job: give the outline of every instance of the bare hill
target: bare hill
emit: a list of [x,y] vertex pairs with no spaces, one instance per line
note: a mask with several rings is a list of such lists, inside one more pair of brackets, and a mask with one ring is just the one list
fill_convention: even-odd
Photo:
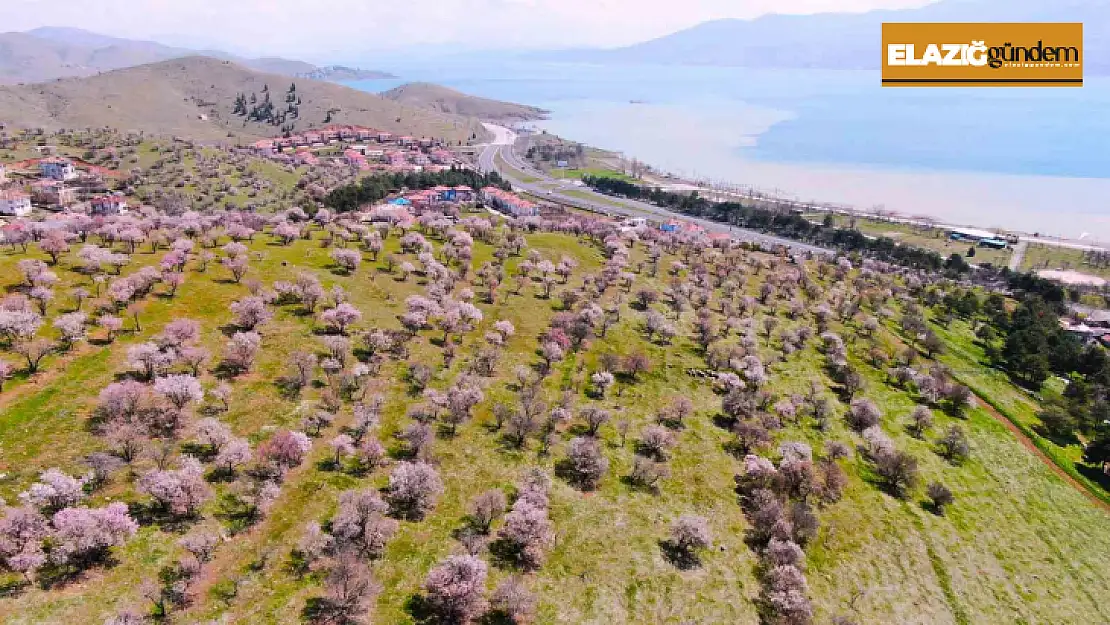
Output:
[[509,122],[542,119],[548,112],[536,107],[472,96],[446,87],[428,83],[411,83],[397,87],[382,94],[384,98],[412,106],[422,107],[439,112],[477,118],[484,120]]
[[[0,119],[15,127],[40,127],[49,129],[104,126],[163,135],[176,135],[203,141],[247,140],[280,135],[281,127],[269,123],[250,121],[233,111],[238,94],[264,99],[264,86],[269,88],[275,105],[284,111],[286,91],[292,80],[285,76],[254,71],[230,62],[206,57],[188,57],[104,73],[96,76],[66,79],[33,85],[0,86]],[[416,108],[337,84],[296,78],[296,95],[300,102],[297,117],[287,116],[285,123],[298,132],[330,123],[365,125],[397,133],[438,137],[457,142],[486,135],[478,121],[425,108]]]

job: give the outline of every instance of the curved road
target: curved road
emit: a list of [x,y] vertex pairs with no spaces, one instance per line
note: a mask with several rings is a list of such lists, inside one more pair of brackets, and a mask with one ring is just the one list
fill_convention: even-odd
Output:
[[[568,196],[563,193],[566,181],[553,178],[529,165],[516,155],[514,148],[517,135],[506,127],[485,123],[485,128],[495,135],[493,141],[486,145],[479,156],[479,168],[484,172],[497,172],[516,188],[536,196],[589,211],[610,215],[614,214],[660,221],[677,218],[695,223],[710,232],[721,232],[730,234],[736,240],[755,243],[770,247],[784,246],[794,251],[818,254],[832,254],[831,250],[716,222],[684,215],[644,202],[601,194],[584,187],[572,187],[581,197]],[[502,162],[498,164],[498,155]]]

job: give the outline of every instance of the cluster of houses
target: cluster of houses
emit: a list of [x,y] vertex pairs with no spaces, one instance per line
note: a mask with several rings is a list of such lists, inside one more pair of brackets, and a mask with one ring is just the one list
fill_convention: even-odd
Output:
[[89,186],[81,183],[91,175],[79,169],[70,158],[51,156],[33,161],[16,176],[4,165],[0,163],[0,215],[11,217],[25,217],[30,215],[35,206],[56,211],[72,208],[84,200],[88,202],[88,211],[94,215],[120,214],[127,211],[126,199],[120,194],[101,194],[88,192]]
[[374,222],[387,222],[394,225],[405,227],[415,222],[415,215],[433,209],[439,210],[475,201],[479,196],[470,186],[454,186],[456,187],[440,186],[422,190],[406,191],[375,205],[362,207],[363,221]]
[[372,170],[402,172],[446,169],[458,162],[454,154],[445,148],[440,140],[407,136],[396,136],[389,132],[358,126],[330,126],[322,129],[284,137],[257,141],[251,146],[254,153],[259,156],[293,164],[314,166],[321,164],[321,157],[317,152],[334,146],[343,146],[342,158],[331,162],[367,171]]
[[1071,318],[1061,317],[1060,323],[1063,330],[1075,336],[1086,343],[1096,342],[1110,349],[1110,310],[1092,309],[1075,310]]

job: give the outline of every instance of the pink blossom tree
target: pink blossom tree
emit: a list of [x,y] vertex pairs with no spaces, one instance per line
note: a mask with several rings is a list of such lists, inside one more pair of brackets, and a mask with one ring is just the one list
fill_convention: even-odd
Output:
[[443,485],[438,473],[431,465],[421,462],[405,462],[397,466],[390,475],[387,499],[394,514],[408,519],[421,519],[433,509],[443,491]]
[[428,607],[442,622],[453,623],[468,623],[479,616],[485,609],[484,591],[487,574],[487,565],[477,557],[469,555],[450,556],[430,571],[425,581],[426,601]]
[[354,249],[340,248],[336,248],[331,251],[330,256],[337,267],[346,274],[352,273],[358,269],[362,259],[361,253]]
[[250,369],[261,347],[261,338],[256,332],[236,332],[226,344],[224,352],[224,361],[229,368],[240,372],[244,372]]
[[187,517],[195,515],[201,506],[211,495],[211,490],[203,478],[203,469],[199,462],[191,458],[185,458],[180,469],[172,470],[154,470],[140,477],[138,484],[139,490],[151,496],[160,510],[176,517]]
[[127,505],[121,502],[116,502],[102,508],[66,508],[55,513],[51,520],[52,529],[50,535],[53,546],[50,552],[50,560],[59,565],[82,568],[103,558],[111,547],[119,545],[138,531],[138,524],[129,515]]
[[261,459],[272,467],[280,474],[300,464],[311,448],[311,442],[308,436],[301,432],[284,430],[276,433],[259,447],[259,455]]
[[252,331],[269,322],[273,318],[273,313],[266,305],[262,297],[250,296],[232,303],[230,307],[232,313],[235,317],[235,325],[244,330]]
[[178,410],[183,410],[188,404],[203,402],[204,392],[198,380],[191,375],[177,374],[163,377],[156,379],[154,383],[154,390],[168,401]]
[[336,545],[340,550],[351,549],[363,557],[378,558],[383,554],[387,544],[398,528],[398,522],[385,516],[390,507],[381,499],[376,490],[349,490],[340,494],[338,511],[331,524]]
[[345,334],[349,326],[361,319],[362,313],[356,308],[349,303],[343,302],[332,308],[321,313],[321,321],[341,334]]
[[56,468],[51,468],[42,473],[38,482],[34,483],[18,497],[23,504],[35,507],[48,514],[64,508],[74,506],[86,497],[84,490],[85,480],[72,477]]

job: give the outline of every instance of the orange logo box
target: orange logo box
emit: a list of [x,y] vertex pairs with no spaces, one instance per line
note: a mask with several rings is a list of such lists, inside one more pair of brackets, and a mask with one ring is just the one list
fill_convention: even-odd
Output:
[[919,87],[954,86],[965,87],[1008,86],[1035,87],[1078,87],[1083,85],[1083,25],[1079,23],[884,23],[882,27],[882,86]]

